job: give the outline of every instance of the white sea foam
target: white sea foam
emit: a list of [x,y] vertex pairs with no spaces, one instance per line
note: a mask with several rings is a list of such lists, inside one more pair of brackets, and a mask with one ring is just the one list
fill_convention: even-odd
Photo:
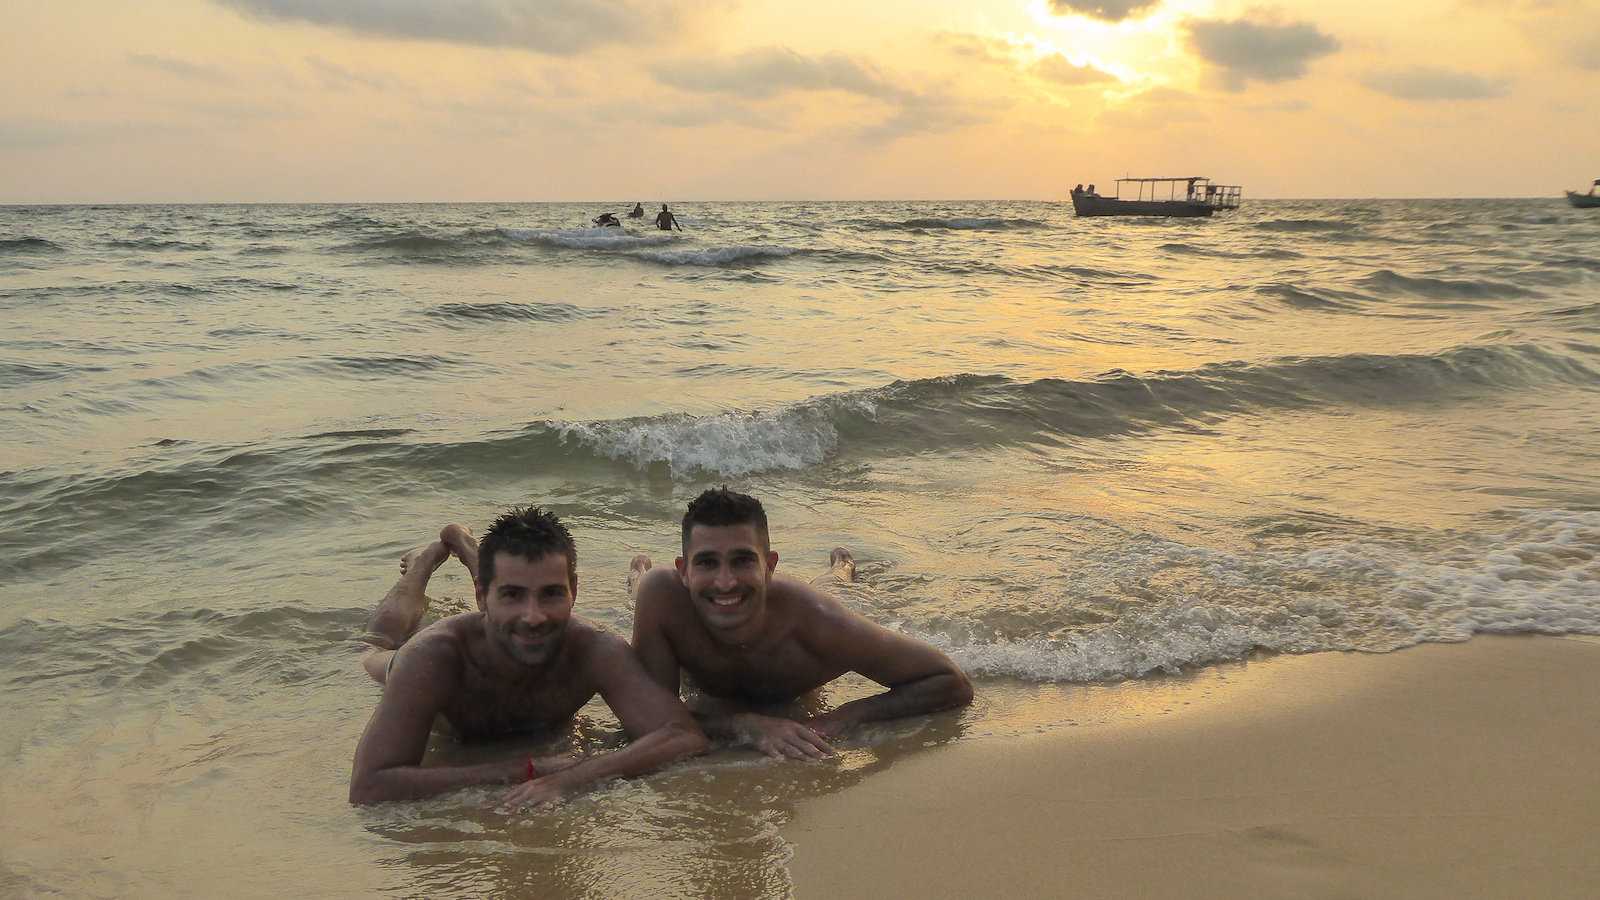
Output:
[[1150,587],[1165,571],[1187,586],[1141,608],[1130,608],[1111,624],[1046,639],[1020,637],[991,641],[953,629],[930,637],[970,672],[1046,681],[1116,680],[1242,658],[1257,648],[1291,653],[1330,650],[1387,651],[1424,642],[1456,642],[1484,633],[1600,634],[1600,512],[1557,510],[1522,513],[1507,533],[1441,551],[1421,552],[1394,545],[1358,544],[1298,551],[1226,552],[1152,540],[1117,549],[1083,571],[1066,572],[1069,583],[1117,581]]
[[499,233],[509,239],[523,242],[568,249],[624,252],[669,244],[677,239],[675,235],[664,232],[631,232],[621,228],[583,228],[547,230],[510,228],[499,228]]
[[565,425],[561,431],[563,438],[576,440],[611,458],[630,462],[641,468],[664,463],[676,474],[697,471],[734,476],[760,471],[801,469],[821,462],[838,446],[838,432],[820,408],[803,405],[756,413],[732,412],[702,417],[682,416]]
[[665,265],[706,266],[712,267],[757,260],[786,258],[802,251],[798,248],[770,245],[731,245],[700,248],[682,248],[671,246],[687,240],[680,235],[664,232],[633,232],[618,228],[593,228],[546,230],[503,228],[497,230],[506,238],[526,243],[576,250],[584,250],[621,254]]

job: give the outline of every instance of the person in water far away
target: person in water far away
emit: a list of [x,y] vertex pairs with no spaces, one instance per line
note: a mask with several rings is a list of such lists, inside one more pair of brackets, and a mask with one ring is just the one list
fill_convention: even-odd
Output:
[[[635,595],[633,646],[652,678],[676,695],[681,671],[687,671],[708,700],[695,714],[712,738],[732,738],[774,757],[819,758],[833,753],[828,741],[858,724],[966,706],[973,690],[966,675],[944,654],[928,644],[876,625],[805,582],[773,574],[779,557],[770,547],[765,511],[755,498],[723,488],[705,491],[690,503],[682,521],[682,553],[674,568],[651,568],[648,556],[635,556],[631,578]],[[783,714],[792,702],[852,670],[889,689],[799,721]],[[846,549],[833,550],[831,575],[845,581],[854,580],[854,561]]]
[[637,219],[644,217],[645,213],[641,203],[636,202],[635,207],[627,214],[629,218]]
[[[706,749],[708,742],[681,701],[649,676],[624,640],[571,613],[577,593],[576,548],[568,530],[550,512],[516,507],[495,521],[479,545],[463,525],[446,525],[438,540],[409,552],[402,560],[402,576],[375,610],[366,640],[375,645],[361,660],[369,675],[384,685],[383,695],[356,746],[348,799],[355,804],[419,798],[475,784],[522,782],[505,796],[503,805],[514,808],[557,800],[601,779],[640,774]],[[625,747],[579,760],[563,757],[536,759],[524,754],[500,761],[464,766],[422,766],[425,749],[438,715],[464,740],[559,733],[597,692],[602,695],[633,742]],[[472,572],[479,611],[450,616],[417,630],[429,601],[423,592],[431,575],[452,554]]]
[[662,204],[661,210],[655,218],[655,224],[658,229],[668,231],[675,227],[680,231],[683,230],[678,223],[674,214],[668,210],[667,204]]

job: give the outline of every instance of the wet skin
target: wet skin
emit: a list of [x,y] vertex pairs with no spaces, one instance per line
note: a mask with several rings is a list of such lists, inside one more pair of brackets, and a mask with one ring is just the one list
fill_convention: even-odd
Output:
[[422,797],[474,784],[525,780],[527,756],[470,767],[421,766],[434,716],[441,716],[466,740],[567,728],[576,712],[598,692],[604,698],[634,742],[620,750],[596,756],[526,782],[506,796],[506,804],[516,806],[554,800],[598,779],[641,773],[706,748],[705,738],[679,700],[650,679],[624,641],[571,614],[576,595],[564,554],[554,553],[532,560],[506,554],[496,555],[494,581],[477,591],[481,610],[444,619],[410,637],[395,657],[380,701],[357,747],[349,795],[353,804]]
[[[753,525],[695,526],[685,556],[676,560],[675,571],[659,568],[646,571],[638,584],[633,645],[651,676],[670,692],[679,691],[681,671],[687,671],[704,693],[737,710],[732,713],[701,713],[700,722],[712,736],[734,737],[773,756],[816,758],[832,751],[826,740],[860,723],[923,713],[965,705],[972,697],[970,681],[945,655],[933,647],[870,622],[806,583],[774,574],[778,559]],[[776,705],[789,703],[852,670],[890,689],[876,696],[854,701],[802,722],[763,714]]]

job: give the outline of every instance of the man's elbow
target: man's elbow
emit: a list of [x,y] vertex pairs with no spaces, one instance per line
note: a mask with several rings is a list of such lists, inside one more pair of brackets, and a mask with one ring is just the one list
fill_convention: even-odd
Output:
[[378,793],[369,776],[357,775],[352,777],[349,789],[348,802],[354,806],[364,806],[379,802],[384,799]]
[[394,793],[395,785],[382,777],[383,769],[353,773],[350,783],[348,801],[352,806],[363,806],[405,798]]
[[950,683],[946,693],[947,708],[958,708],[968,706],[972,701],[975,694],[970,680],[966,674],[957,668],[950,673]]

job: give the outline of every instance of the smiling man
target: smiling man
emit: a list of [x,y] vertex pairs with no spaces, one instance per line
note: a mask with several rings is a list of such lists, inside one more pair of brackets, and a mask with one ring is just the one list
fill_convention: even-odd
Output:
[[[641,774],[706,748],[707,740],[678,698],[650,678],[624,640],[571,613],[577,595],[576,548],[569,532],[551,512],[517,508],[498,518],[478,545],[462,525],[445,526],[439,540],[405,555],[401,578],[381,602],[369,626],[368,641],[381,648],[367,653],[362,663],[371,676],[385,685],[382,697],[356,748],[348,799],[357,804],[424,797],[475,784],[522,782],[503,799],[506,806],[518,807],[556,800],[600,779]],[[633,742],[624,748],[578,760],[520,755],[502,761],[468,766],[422,766],[429,735],[439,716],[464,740],[557,734],[569,727],[574,716],[597,692],[604,697]],[[424,591],[431,574],[453,553],[472,571],[479,611],[448,617],[417,631],[428,602]]]
[[[690,503],[682,521],[682,553],[673,570],[650,568],[646,557],[635,559],[636,595],[633,645],[653,679],[676,695],[683,670],[711,701],[696,712],[708,735],[743,742],[773,757],[819,758],[833,752],[828,740],[858,724],[964,706],[973,698],[969,680],[949,658],[933,647],[869,621],[807,583],[774,574],[779,555],[771,549],[765,512],[756,498],[721,488],[706,491]],[[889,689],[801,720],[793,717],[792,702],[852,670]],[[846,551],[835,550],[833,572],[843,578],[853,578],[853,562]]]

